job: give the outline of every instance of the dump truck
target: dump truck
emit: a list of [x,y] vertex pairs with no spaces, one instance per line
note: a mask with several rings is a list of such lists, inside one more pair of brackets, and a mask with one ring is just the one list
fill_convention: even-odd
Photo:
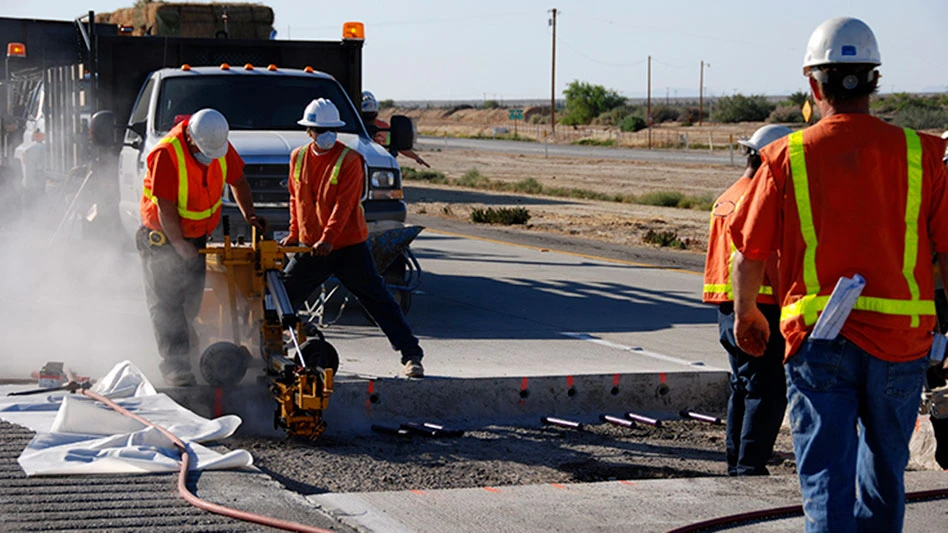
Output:
[[[337,41],[298,41],[152,36],[134,37],[115,25],[98,23],[92,11],[70,23],[0,18],[0,28],[30,27],[30,32],[4,32],[2,36],[16,35],[39,76],[31,94],[43,117],[42,155],[30,174],[42,176],[44,192],[74,195],[72,219],[106,233],[119,231],[129,239],[140,224],[139,207],[148,151],[170,130],[176,120],[207,106],[220,110],[231,124],[231,141],[246,163],[245,173],[252,187],[257,214],[265,216],[276,235],[288,230],[288,171],[290,150],[310,141],[296,123],[309,100],[323,96],[334,102],[346,124],[338,138],[366,160],[363,205],[367,221],[405,221],[406,209],[402,194],[400,170],[393,153],[413,145],[414,127],[407,117],[393,117],[390,146],[373,144],[354,102],[361,102],[364,29],[360,23],[344,24],[344,37]],[[251,235],[231,198],[224,197],[224,215],[232,215],[231,235],[237,240]],[[63,33],[64,24],[70,24],[72,37],[61,36],[55,61],[43,49],[43,39]],[[15,69],[6,79],[26,73],[26,69]]]

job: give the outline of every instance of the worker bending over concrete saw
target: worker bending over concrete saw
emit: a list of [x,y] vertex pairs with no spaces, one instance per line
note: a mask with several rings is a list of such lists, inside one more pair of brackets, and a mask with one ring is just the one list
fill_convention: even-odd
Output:
[[159,366],[167,384],[173,386],[192,386],[196,381],[191,369],[192,322],[199,311],[204,290],[206,266],[205,258],[198,253],[220,221],[224,184],[229,184],[238,205],[247,222],[263,229],[264,221],[256,216],[250,187],[243,173],[244,163],[228,140],[229,126],[224,116],[214,109],[203,109],[176,125],[147,155],[147,171],[140,208],[142,224],[136,235],[136,242],[142,261],[146,298],[161,359]]
[[418,379],[424,376],[422,363],[423,351],[401,311],[377,270],[367,242],[368,231],[360,201],[363,189],[365,166],[362,156],[336,140],[337,130],[344,125],[334,104],[329,100],[321,98],[311,102],[305,109],[299,122],[314,141],[295,150],[291,154],[289,180],[290,202],[290,233],[281,241],[284,246],[299,244],[312,247],[312,252],[295,254],[284,271],[284,285],[296,310],[332,274],[355,296],[387,336],[393,347],[402,353],[402,375]]
[[[941,159],[946,147],[942,139],[890,125],[870,115],[870,95],[878,88],[880,57],[875,35],[865,23],[855,18],[834,18],[819,25],[809,39],[802,68],[823,118],[815,125],[779,140],[761,150],[762,164],[729,226],[738,253],[735,259],[735,333],[739,348],[752,355],[763,355],[772,328],[756,303],[767,260],[775,251],[779,254],[777,287],[781,313],[780,328],[785,338],[789,414],[808,532],[901,531],[904,517],[904,473],[936,324],[931,253],[936,251],[943,279],[948,275],[948,177]],[[861,275],[866,284],[837,336],[815,339],[812,330],[838,280]]]
[[763,284],[756,298],[757,305],[769,324],[770,336],[763,356],[750,355],[738,349],[734,335],[734,310],[731,274],[734,247],[727,229],[729,217],[733,213],[761,164],[760,149],[791,132],[788,127],[768,124],[758,129],[749,140],[738,141],[748,149],[747,162],[743,175],[716,200],[711,217],[709,242],[704,279],[703,302],[718,305],[719,341],[728,354],[730,366],[730,393],[727,416],[726,455],[728,475],[768,475],[767,463],[771,457],[775,441],[782,423],[787,402],[785,376],[783,366],[784,340],[779,330],[780,310],[776,303],[774,285],[776,278],[776,254],[768,259]]

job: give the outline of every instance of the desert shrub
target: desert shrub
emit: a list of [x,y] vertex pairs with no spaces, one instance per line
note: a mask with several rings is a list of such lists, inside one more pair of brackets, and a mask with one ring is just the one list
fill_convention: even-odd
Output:
[[393,99],[386,99],[379,101],[379,108],[382,109],[387,109],[395,107],[395,103]]
[[588,138],[583,138],[570,144],[576,145],[593,146],[599,146],[608,147],[615,146],[616,141],[613,139],[604,139]]
[[726,123],[745,122],[755,122],[764,121],[777,106],[761,95],[744,96],[738,92],[732,96],[722,97],[714,105],[713,118],[717,121]]
[[496,100],[485,100],[481,106],[482,109],[498,109],[502,107],[500,103]]
[[510,208],[505,207],[501,208],[476,208],[472,210],[471,215],[472,222],[477,223],[482,223],[512,225],[520,225],[525,224],[530,219],[530,215],[527,209],[522,207]]
[[490,180],[484,176],[475,168],[468,171],[458,179],[456,181],[456,185],[474,188],[485,188],[490,184]]
[[509,189],[515,192],[530,194],[541,194],[543,191],[543,186],[539,181],[534,178],[527,178],[510,184]]
[[804,119],[800,107],[790,105],[788,106],[782,105],[775,108],[767,118],[767,122],[774,123],[803,123]]
[[404,180],[413,180],[424,181],[436,184],[444,184],[448,183],[448,179],[443,172],[432,170],[418,170],[411,167],[402,167],[402,176]]
[[684,194],[677,191],[654,191],[640,195],[637,199],[637,203],[647,205],[670,207],[677,207],[684,198]]
[[806,102],[809,97],[808,93],[804,91],[797,91],[788,96],[787,105],[790,105],[800,107]]
[[677,108],[668,105],[661,104],[652,106],[651,111],[653,124],[658,123],[669,122],[678,120],[680,112]]
[[878,114],[891,114],[910,109],[919,109],[938,110],[948,105],[948,102],[943,102],[945,95],[937,96],[921,96],[902,92],[886,95],[875,96],[871,102],[871,109]]
[[942,108],[934,108],[918,106],[909,106],[895,112],[891,122],[897,125],[913,129],[937,129],[941,130],[948,129],[948,109]]
[[677,120],[684,125],[690,125],[699,121],[699,116],[703,116],[703,120],[708,118],[708,113],[707,109],[702,110],[696,106],[687,106],[680,109]]
[[673,231],[661,231],[649,230],[643,237],[643,241],[648,244],[652,244],[662,247],[668,247],[685,249],[686,245],[679,238],[677,232]]
[[619,124],[620,129],[625,132],[636,132],[646,128],[647,126],[645,119],[637,115],[629,115],[624,117]]
[[588,124],[596,117],[607,111],[623,105],[626,99],[618,94],[615,90],[607,89],[600,85],[595,85],[576,80],[571,82],[564,92],[566,99],[566,112],[559,121],[566,125],[573,125]]

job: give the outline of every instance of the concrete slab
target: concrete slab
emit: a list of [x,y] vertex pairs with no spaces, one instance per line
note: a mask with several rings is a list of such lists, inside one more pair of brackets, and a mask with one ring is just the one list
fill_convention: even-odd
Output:
[[[328,494],[308,496],[309,500],[346,524],[361,531],[434,533],[487,531],[508,532],[583,531],[621,531],[662,532],[718,517],[801,504],[796,476],[740,478],[701,478],[666,480],[624,481],[563,485],[559,484],[471,489]],[[943,532],[948,508],[942,500],[909,504],[905,532]],[[758,522],[727,530],[743,531],[798,532],[804,529],[803,516]],[[908,491],[943,489],[948,483],[948,475],[940,472],[910,472],[905,475]]]

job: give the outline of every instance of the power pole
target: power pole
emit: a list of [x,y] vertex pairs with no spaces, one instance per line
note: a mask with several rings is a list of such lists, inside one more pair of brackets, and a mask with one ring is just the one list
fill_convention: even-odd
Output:
[[552,8],[552,17],[550,20],[550,24],[552,27],[552,57],[551,80],[551,133],[555,135],[555,97],[556,93],[555,76],[556,40],[556,24],[557,8]]
[[701,64],[700,72],[699,95],[699,126],[702,125],[703,119],[703,78],[704,62],[702,59]]
[[648,148],[651,149],[652,145],[652,126],[651,103],[651,55],[648,56],[647,83],[647,115],[648,137]]

